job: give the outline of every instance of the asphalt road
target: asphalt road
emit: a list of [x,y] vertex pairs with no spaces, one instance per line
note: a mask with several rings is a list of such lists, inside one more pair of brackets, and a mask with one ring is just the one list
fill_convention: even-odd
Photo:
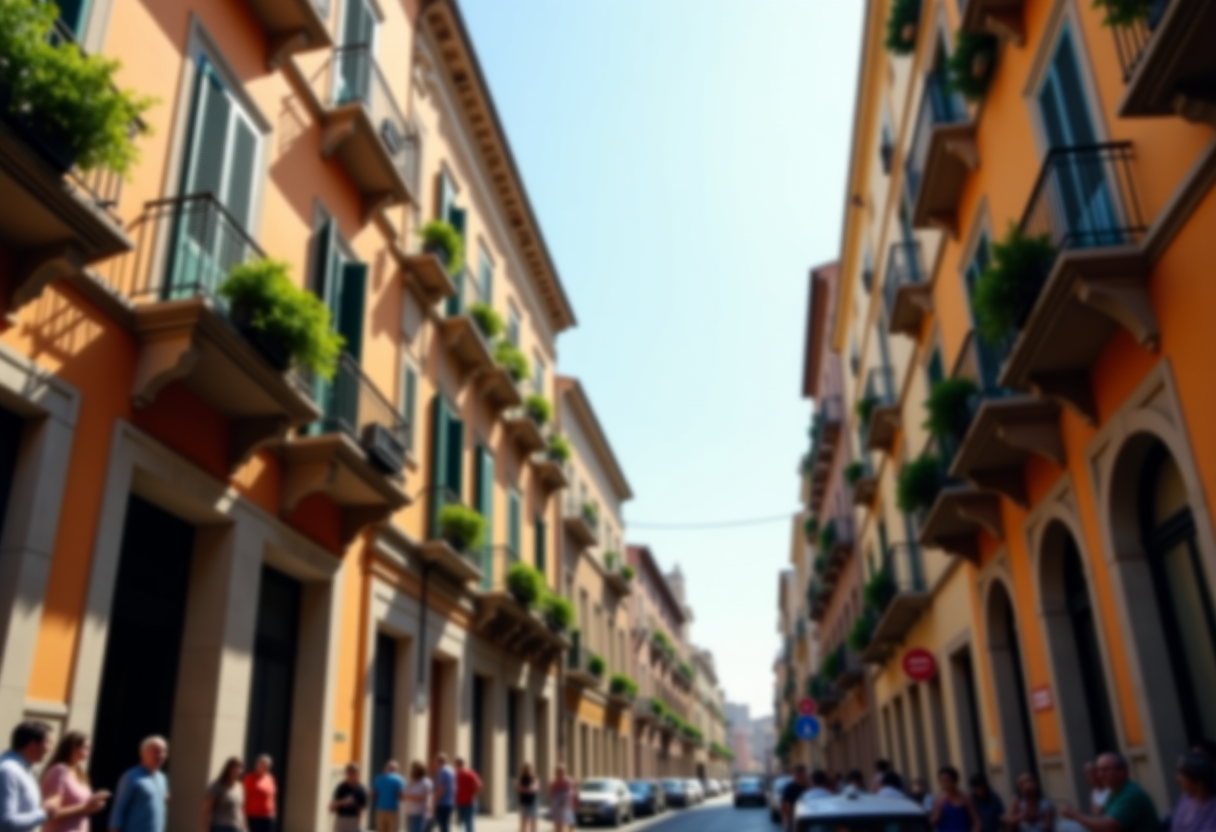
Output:
[[735,809],[730,797],[712,798],[699,806],[688,809],[671,809],[654,818],[646,817],[621,827],[629,832],[715,832],[778,832],[779,827],[771,823],[767,808],[749,807]]

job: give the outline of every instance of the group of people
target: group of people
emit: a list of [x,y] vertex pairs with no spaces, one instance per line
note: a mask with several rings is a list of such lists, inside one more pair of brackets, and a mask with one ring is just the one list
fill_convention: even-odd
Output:
[[396,760],[389,760],[372,782],[370,791],[361,783],[361,767],[353,762],[346,766],[344,780],[336,787],[329,807],[335,818],[334,832],[357,832],[364,827],[363,814],[371,805],[376,832],[398,832],[404,818],[406,832],[420,832],[432,828],[444,832],[450,832],[454,816],[467,832],[474,832],[478,797],[482,789],[480,777],[458,756],[450,765],[446,754],[439,754],[430,773],[421,761],[413,761],[404,777]]
[[868,780],[860,769],[833,776],[822,770],[809,771],[802,764],[794,767],[793,778],[780,795],[785,829],[792,830],[797,802],[834,796],[846,788],[871,792],[880,797],[913,801],[924,809],[935,832],[1216,832],[1216,743],[1202,741],[1181,756],[1175,771],[1182,795],[1171,813],[1162,820],[1150,795],[1130,777],[1128,761],[1117,752],[1104,753],[1084,768],[1091,789],[1088,807],[1055,806],[1045,796],[1035,774],[1024,771],[1016,780],[1016,792],[1007,807],[983,774],[972,774],[964,792],[959,771],[944,765],[938,772],[938,792],[930,793],[923,778],[913,778],[908,785],[887,760],[878,760],[874,775]]

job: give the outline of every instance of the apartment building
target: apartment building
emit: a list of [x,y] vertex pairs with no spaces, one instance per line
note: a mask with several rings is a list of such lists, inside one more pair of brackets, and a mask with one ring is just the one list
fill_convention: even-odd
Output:
[[1206,319],[1216,288],[1202,277],[1216,222],[1213,56],[1206,37],[1216,26],[1216,5],[1173,0],[1145,3],[1118,16],[1114,5],[1070,0],[927,0],[919,4],[867,2],[852,156],[848,172],[838,298],[829,328],[835,351],[849,357],[842,381],[842,435],[874,484],[855,512],[855,551],[864,555],[865,609],[856,609],[873,678],[880,747],[906,775],[927,776],[944,762],[984,773],[1006,794],[1020,771],[1037,771],[1050,798],[1080,803],[1088,792],[1082,767],[1101,750],[1119,749],[1163,812],[1176,796],[1172,765],[1191,740],[1216,731],[1216,711],[1202,681],[1216,671],[1216,622],[1211,611],[1216,554],[1212,523],[1216,459]]
[[574,378],[558,377],[559,427],[573,447],[569,483],[562,509],[562,571],[566,594],[575,607],[578,629],[572,634],[564,674],[564,715],[572,774],[576,778],[600,776],[629,777],[632,769],[631,719],[637,692],[632,675],[633,658],[630,596],[633,591],[633,568],[625,562],[622,505],[634,496],[581,383]]
[[734,756],[734,752],[729,742],[724,692],[720,686],[712,651],[693,647],[692,652],[692,664],[695,675],[694,716],[693,725],[702,732],[702,742],[696,753],[696,772],[698,777],[719,779],[729,777]]

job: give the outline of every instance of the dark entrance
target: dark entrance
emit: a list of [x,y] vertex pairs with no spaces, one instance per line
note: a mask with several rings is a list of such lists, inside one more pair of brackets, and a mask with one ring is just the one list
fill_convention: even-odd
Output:
[[277,817],[283,817],[289,780],[290,744],[294,680],[301,606],[302,586],[297,580],[265,565],[262,569],[245,748],[246,765],[252,767],[259,754],[269,754],[273,761],[277,790]]
[[1086,579],[1075,541],[1069,535],[1065,544],[1063,559],[1063,580],[1066,604],[1079,665],[1078,669],[1085,698],[1087,715],[1092,742],[1092,751],[1096,754],[1118,749],[1112,710],[1106,687],[1094,616]]
[[[521,696],[519,691],[514,689],[507,689],[507,780],[508,784],[514,784],[518,775],[521,752],[520,745],[519,720]],[[517,796],[514,788],[508,788],[508,807],[514,810],[517,806]]]
[[9,411],[0,408],[0,539],[2,539],[10,494],[18,457],[18,452],[22,441],[24,429],[24,419]]
[[397,640],[384,633],[378,633],[376,637],[371,748],[372,752],[370,777],[383,770],[385,763],[392,758],[397,664]]
[[968,770],[978,772],[984,771],[986,767],[986,758],[979,723],[978,697],[976,692],[974,670],[970,648],[964,648],[951,657],[951,665],[955,698],[958,703],[958,727],[963,738],[964,759]]
[[484,764],[486,685],[485,677],[474,675],[472,689],[471,735],[470,764],[475,772],[484,779],[486,775]]
[[[144,738],[157,733],[170,740],[195,529],[191,525],[133,494],[128,503],[94,730],[94,748],[89,768],[94,788],[114,789],[122,773],[138,762],[139,745]],[[108,828],[108,810],[92,815],[92,829],[99,832]]]

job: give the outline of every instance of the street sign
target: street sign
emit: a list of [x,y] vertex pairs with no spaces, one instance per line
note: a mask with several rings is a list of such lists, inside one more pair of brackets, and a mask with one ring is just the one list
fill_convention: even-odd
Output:
[[814,699],[805,696],[799,699],[797,708],[800,715],[807,716],[811,716],[815,714],[817,710],[817,704]]
[[1054,708],[1054,702],[1051,689],[1046,684],[1032,689],[1031,694],[1031,702],[1035,712],[1040,713],[1050,711]]
[[933,678],[937,672],[937,663],[932,653],[921,648],[913,648],[904,653],[902,664],[904,672],[911,680],[919,682],[927,681]]
[[795,725],[795,733],[798,738],[802,740],[813,740],[819,735],[821,728],[820,722],[815,716],[805,715],[797,719]]

